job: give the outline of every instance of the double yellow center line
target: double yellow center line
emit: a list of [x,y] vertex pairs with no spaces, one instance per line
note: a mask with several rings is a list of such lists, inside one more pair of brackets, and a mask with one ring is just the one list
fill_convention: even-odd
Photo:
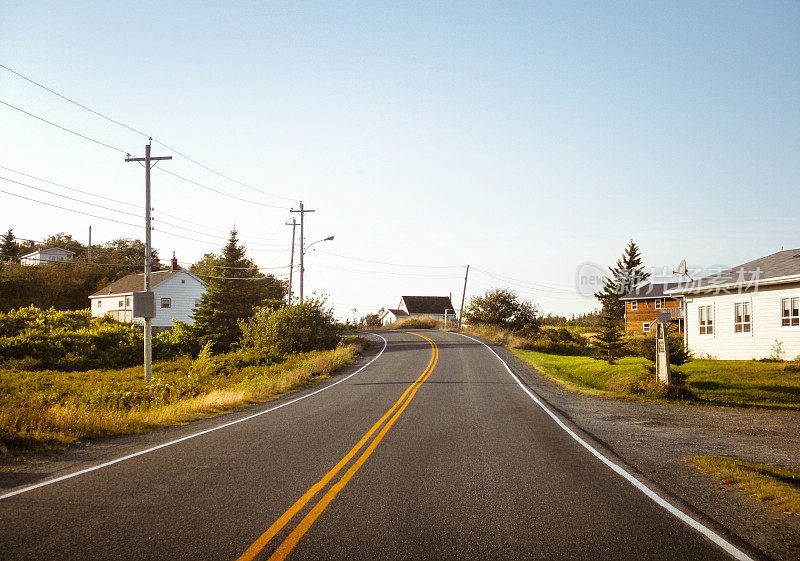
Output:
[[319,481],[315,484],[285,512],[239,557],[237,561],[252,561],[265,548],[272,538],[286,526],[296,514],[342,470],[359,452],[370,439],[375,432],[379,431],[366,448],[335,484],[334,483],[289,534],[270,557],[269,561],[285,560],[303,536],[336,496],[341,491],[374,451],[390,428],[412,400],[420,386],[424,383],[433,371],[438,361],[438,348],[433,340],[423,335],[413,333],[429,342],[432,349],[431,358],[425,370],[405,391],[389,410],[371,427],[348,453]]

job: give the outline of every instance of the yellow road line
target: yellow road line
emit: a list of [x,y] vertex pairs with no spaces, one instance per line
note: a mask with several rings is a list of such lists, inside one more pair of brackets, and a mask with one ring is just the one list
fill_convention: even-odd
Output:
[[[318,482],[314,485],[269,527],[236,561],[252,561],[279,531],[322,489],[330,482],[333,478],[360,450],[373,434],[396,409],[401,406],[363,454],[336,484],[328,492],[279,547],[270,559],[282,559],[286,557],[313,522],[369,456],[394,422],[411,400],[419,387],[427,378],[433,370],[438,360],[438,348],[432,340],[422,335],[414,334],[427,340],[432,346],[431,359],[423,372],[405,391],[389,410],[370,428],[353,448]],[[282,557],[275,557],[279,551],[285,550],[288,541],[292,536],[296,538]],[[298,534],[298,528],[307,522],[304,530]],[[327,501],[321,509],[318,508],[323,501]],[[307,520],[318,509],[313,519]],[[331,495],[333,488],[337,491]]]

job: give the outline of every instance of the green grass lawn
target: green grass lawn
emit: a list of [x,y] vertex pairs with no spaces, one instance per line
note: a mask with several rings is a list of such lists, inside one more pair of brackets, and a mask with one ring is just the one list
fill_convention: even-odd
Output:
[[[770,363],[751,361],[733,361],[695,360],[675,369],[678,378],[683,380],[685,390],[679,394],[684,401],[722,406],[761,407],[800,409],[800,373],[785,371],[783,363]],[[658,386],[651,371],[653,363],[647,359],[632,357],[620,359],[614,364],[588,357],[562,356],[512,348],[514,354],[544,374],[572,390],[590,394],[633,399],[662,400],[667,398],[668,392]]]

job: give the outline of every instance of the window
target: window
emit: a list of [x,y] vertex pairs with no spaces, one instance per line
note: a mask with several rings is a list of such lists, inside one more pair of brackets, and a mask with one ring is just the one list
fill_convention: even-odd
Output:
[[97,309],[102,308],[102,300],[97,300]]
[[181,283],[184,284],[186,283],[185,279],[181,279]]
[[200,301],[201,303],[200,299],[195,299],[195,307],[199,307],[200,305]]
[[171,298],[161,298],[161,308],[171,308]]
[[129,296],[127,297],[126,298],[126,307],[130,307],[131,305],[131,297]]
[[118,308],[124,308],[124,300],[119,300],[118,303]]
[[699,335],[713,335],[713,305],[698,306],[699,320]]
[[651,322],[643,322],[643,332],[645,333],[649,333],[651,329]]
[[663,303],[662,299],[656,299],[655,302],[655,306],[654,304],[655,309],[661,309],[662,307],[662,303]]
[[630,308],[632,311],[636,311],[638,308],[638,302],[636,301],[632,301],[630,304]]
[[800,326],[800,297],[792,297],[790,298],[781,298],[781,326],[790,327]]
[[751,302],[736,302],[734,305],[734,333],[750,333],[752,329]]

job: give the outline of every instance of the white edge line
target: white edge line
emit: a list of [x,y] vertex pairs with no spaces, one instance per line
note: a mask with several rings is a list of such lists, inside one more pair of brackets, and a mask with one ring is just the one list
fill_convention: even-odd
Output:
[[482,344],[488,349],[502,362],[506,369],[525,393],[559,425],[563,430],[592,454],[648,497],[671,514],[707,538],[735,559],[742,561],[755,561],[750,557],[714,531],[685,513],[660,496],[623,468],[610,460],[579,436],[570,428],[542,402],[540,398],[521,382],[520,378],[513,372],[505,360],[501,358],[497,352],[485,343],[473,337],[459,333],[457,334]]
[[6,499],[21,494],[103,468],[194,438],[243,422],[287,406],[331,388],[349,379],[364,370],[379,358],[387,347],[388,343],[387,339],[378,334],[370,333],[383,340],[384,344],[380,352],[367,363],[354,372],[339,380],[315,391],[296,398],[276,406],[242,418],[170,441],[87,468],[28,486],[0,495],[0,500]]

